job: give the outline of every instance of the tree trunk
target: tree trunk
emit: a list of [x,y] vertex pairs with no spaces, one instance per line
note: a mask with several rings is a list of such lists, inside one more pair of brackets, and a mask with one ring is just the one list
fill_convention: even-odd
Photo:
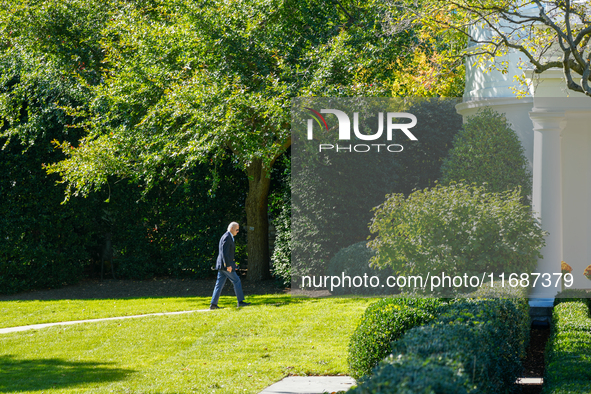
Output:
[[247,168],[247,173],[249,181],[249,188],[246,200],[246,206],[247,224],[243,228],[247,235],[248,269],[247,280],[258,281],[270,278],[268,226],[269,228],[268,215],[268,196],[270,184],[270,180],[269,171],[263,165],[262,160],[254,160]]

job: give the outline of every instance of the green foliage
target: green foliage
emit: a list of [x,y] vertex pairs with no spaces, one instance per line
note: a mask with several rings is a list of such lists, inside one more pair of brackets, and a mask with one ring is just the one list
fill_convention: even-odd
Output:
[[371,374],[371,370],[376,364],[390,353],[391,347],[391,342],[399,338],[407,331],[412,328],[426,323],[434,319],[434,315],[441,301],[437,299],[405,298],[385,298],[369,306],[365,312],[350,339],[348,356],[349,374],[356,379]]
[[389,191],[391,193],[402,193],[407,195],[416,189],[421,189],[434,186],[436,181],[441,175],[441,167],[452,146],[452,141],[462,126],[463,120],[454,107],[459,102],[455,99],[431,98],[415,99],[406,112],[414,114],[419,121],[412,131],[418,140],[405,145],[404,154],[396,158],[400,161],[399,178]]
[[521,336],[529,327],[529,318],[524,316],[521,304],[527,305],[527,299],[514,300],[502,299],[493,300],[460,300],[445,307],[437,319],[425,326],[413,328],[392,344],[392,354],[375,368],[372,376],[364,380],[352,393],[430,393],[437,392],[447,393],[464,392],[497,393],[509,391],[521,372],[520,357],[524,355],[528,339]]
[[[146,196],[137,184],[120,182],[113,185],[109,194],[99,193],[110,201],[102,204],[103,216],[108,216],[108,223],[103,223],[104,232],[112,232],[116,274],[122,278],[141,279],[162,276],[205,278],[212,274],[211,268],[217,255],[219,239],[231,221],[245,224],[244,205],[247,179],[242,171],[235,168],[227,161],[218,166],[198,164],[185,173],[185,178],[175,183],[158,182]],[[236,261],[242,263],[246,258],[245,252],[246,236],[239,233],[236,238],[237,244]]]
[[[563,87],[591,96],[591,88],[578,80],[588,65],[584,56],[586,44],[591,37],[591,32],[585,27],[590,13],[585,3],[543,1],[533,0],[515,1],[431,0],[403,0],[394,2],[386,2],[392,9],[388,22],[391,26],[391,30],[398,31],[423,26],[427,27],[419,37],[426,36],[435,41],[442,40],[443,44],[456,45],[462,40],[455,39],[451,42],[446,36],[461,35],[471,44],[467,48],[464,44],[462,58],[470,57],[469,63],[476,67],[486,70],[497,70],[503,74],[515,70],[515,79],[522,85],[513,89],[521,96],[530,95],[532,84],[527,73],[519,72],[524,67],[531,67],[536,75],[552,68],[561,68],[565,76]],[[546,43],[561,41],[562,45],[556,48],[555,56],[548,56],[548,49]],[[513,63],[505,57],[510,51],[519,51],[519,60]],[[482,32],[494,30],[493,36]],[[510,23],[510,29],[504,22]]]
[[589,315],[589,299],[564,299],[554,307],[552,318],[552,332],[546,347],[545,359],[544,394],[587,393],[591,376],[591,319]]
[[379,254],[371,260],[379,266],[391,266],[396,273],[412,274],[442,271],[449,275],[459,275],[482,272],[531,272],[540,256],[539,250],[544,244],[544,234],[528,207],[522,204],[518,190],[501,193],[488,193],[483,186],[476,187],[459,184],[452,184],[414,192],[406,200],[402,194],[391,194],[384,203],[377,208],[370,230],[378,236],[369,243]]
[[[48,67],[41,73],[31,55],[15,49],[0,56],[3,67],[0,80],[1,132],[5,137],[0,139],[0,194],[1,198],[0,239],[7,241],[0,244],[0,293],[11,293],[32,289],[55,287],[76,282],[87,275],[97,275],[106,234],[111,234],[115,271],[119,278],[141,279],[158,275],[171,275],[179,277],[204,277],[210,274],[210,267],[217,250],[217,242],[231,220],[245,222],[243,206],[247,178],[226,159],[215,167],[213,163],[195,165],[177,184],[159,183],[147,197],[136,184],[109,179],[109,189],[84,199],[73,199],[67,204],[61,204],[66,186],[58,184],[59,176],[46,174],[43,165],[63,159],[63,154],[53,149],[50,142],[55,139],[67,140],[74,144],[83,134],[83,130],[69,126],[74,120],[61,106],[76,106],[88,99],[88,91],[80,86],[74,78],[65,78],[58,70]],[[241,260],[246,256],[242,247],[236,257]],[[240,236],[238,242],[245,245],[244,236]]]
[[[381,203],[387,193],[410,193],[414,188],[432,185],[438,177],[441,163],[451,145],[451,140],[461,125],[462,120],[455,110],[456,99],[421,99],[409,100],[394,110],[413,113],[420,120],[417,127],[412,129],[419,141],[404,141],[404,151],[399,154],[348,155],[332,151],[321,152],[320,156],[314,152],[319,161],[310,166],[302,160],[294,162],[292,239],[297,275],[325,274],[328,264],[338,251],[355,243],[366,240],[370,235],[367,223],[372,219],[372,209]],[[393,99],[388,105],[398,105]],[[370,124],[375,131],[376,125]]]
[[284,155],[280,164],[275,166],[273,179],[277,180],[275,190],[270,196],[270,213],[273,218],[273,223],[275,227],[275,237],[272,258],[272,273],[279,286],[285,286],[289,287],[291,284],[291,155]]
[[196,163],[223,157],[230,151],[236,166],[244,170],[248,177],[247,219],[253,229],[249,234],[249,275],[262,279],[268,263],[267,204],[269,177],[276,160],[291,146],[290,115],[291,98],[302,96],[379,96],[388,93],[387,81],[392,64],[381,59],[395,58],[400,49],[398,40],[383,33],[377,2],[363,4],[352,1],[335,3],[330,1],[262,0],[243,2],[212,1],[205,6],[186,0],[163,1],[152,3],[113,0],[100,9],[111,9],[108,21],[101,30],[100,51],[104,54],[100,84],[89,86],[93,96],[85,110],[70,108],[70,113],[77,115],[89,134],[76,146],[66,142],[58,144],[68,158],[49,167],[49,171],[59,173],[67,183],[67,196],[86,195],[107,185],[109,176],[126,177],[139,181],[149,190],[161,180],[175,182]]
[[[227,224],[234,219],[244,224],[244,194],[246,179],[242,172],[226,162],[216,170],[222,180],[212,193],[211,169],[204,165],[196,165],[182,184],[158,184],[143,200],[141,190],[135,183],[114,183],[109,194],[94,195],[86,199],[76,198],[62,205],[64,187],[56,184],[57,176],[45,174],[42,164],[59,156],[59,152],[52,149],[48,140],[60,134],[57,122],[52,129],[45,129],[46,137],[40,137],[27,149],[13,141],[0,152],[0,195],[3,202],[0,206],[0,238],[7,241],[0,243],[0,293],[13,293],[26,290],[58,287],[76,282],[88,275],[97,275],[106,234],[111,234],[116,278],[143,279],[159,276],[202,278],[210,275],[220,236],[226,231]],[[238,234],[237,262],[245,261],[245,235]]]
[[[89,242],[88,234],[91,212],[85,211],[83,202],[77,200],[67,207],[59,204],[63,199],[64,188],[55,186],[57,176],[47,177],[41,164],[58,156],[51,149],[48,141],[39,140],[24,153],[22,146],[15,142],[9,143],[0,153],[0,241],[0,293],[9,293],[38,288],[56,287],[77,282],[82,275],[88,256],[85,246]],[[50,136],[54,130],[45,130]],[[0,139],[0,145],[6,141]]]
[[556,306],[561,302],[572,301],[589,300],[590,291],[586,289],[577,289],[569,288],[560,292],[555,296],[554,305]]
[[[369,277],[375,276],[380,278],[380,283],[386,283],[386,278],[392,274],[391,268],[379,269],[371,268],[369,264],[371,258],[375,256],[375,252],[366,246],[367,242],[363,241],[341,249],[330,261],[327,268],[327,275],[342,277],[342,275],[351,277],[358,276],[362,277],[366,275]],[[382,290],[382,294],[391,293],[392,289],[386,287],[382,289],[363,286],[359,287],[350,286],[352,287],[339,286],[334,289],[332,295],[354,294],[361,295],[371,295],[380,294],[380,290]]]
[[507,281],[504,282],[498,278],[493,283],[486,281],[474,292],[458,295],[459,298],[472,298],[476,299],[499,298],[527,298],[529,293],[529,288],[520,285],[515,287],[507,286]]
[[[211,273],[210,267],[217,251],[217,242],[232,219],[244,223],[244,203],[247,180],[243,172],[226,159],[197,164],[178,174],[176,183],[155,182],[148,196],[140,185],[114,177],[105,177],[107,187],[102,192],[61,204],[65,191],[65,185],[55,184],[61,179],[55,174],[47,175],[43,166],[64,159],[63,153],[52,148],[51,141],[58,140],[76,146],[85,133],[80,122],[82,112],[74,116],[68,112],[75,108],[81,112],[92,100],[92,84],[100,67],[101,51],[96,51],[99,33],[107,19],[102,4],[95,12],[88,8],[93,3],[74,1],[66,2],[47,2],[42,6],[30,4],[12,8],[9,13],[0,12],[0,20],[10,37],[0,53],[0,146],[4,147],[0,154],[0,194],[1,200],[0,239],[7,240],[0,245],[0,292],[11,293],[31,289],[54,287],[75,282],[88,275],[97,275],[106,237],[110,234],[113,250],[115,273],[119,278],[143,279],[159,275],[182,277],[205,277]],[[246,238],[239,234],[237,259],[244,262]],[[42,58],[36,57],[41,47],[47,49]],[[34,35],[41,31],[48,33],[37,40]],[[36,18],[25,17],[27,13],[35,14]]]
[[[425,66],[420,72],[433,88],[420,94],[452,95],[461,90],[461,73],[453,67],[443,67],[437,53],[449,49],[449,42],[439,43],[435,39],[420,47],[422,59],[415,58],[417,38],[426,35],[412,30],[399,34],[387,30],[383,2],[270,0],[241,2],[213,1],[204,6],[188,0],[150,1],[17,0],[0,9],[0,50],[10,59],[18,50],[34,59],[34,74],[48,73],[54,81],[70,80],[85,98],[75,103],[66,101],[58,103],[70,117],[69,124],[85,131],[80,141],[57,137],[56,146],[62,149],[67,159],[50,163],[48,170],[59,175],[66,184],[66,198],[105,189],[124,177],[137,182],[145,193],[161,181],[182,183],[185,173],[198,163],[223,159],[231,152],[233,164],[246,172],[249,180],[246,205],[248,220],[256,230],[248,237],[252,268],[267,262],[266,244],[267,234],[267,196],[269,176],[276,161],[291,144],[289,121],[291,98],[301,96],[383,96],[405,94],[394,69],[406,74],[417,61]],[[25,141],[32,129],[11,127],[1,132]]]
[[491,192],[503,192],[520,187],[524,202],[528,201],[527,197],[531,195],[532,177],[528,169],[528,163],[524,154],[524,150],[515,132],[511,127],[504,115],[486,107],[469,118],[453,141],[453,146],[443,164],[442,169],[442,183],[446,185],[454,181],[481,184],[486,183],[487,190]]
[[91,239],[93,214],[87,202],[75,201],[69,206],[60,205],[65,189],[62,185],[56,185],[58,176],[47,176],[43,165],[64,158],[63,154],[52,149],[50,141],[57,137],[74,141],[83,134],[80,129],[66,127],[72,120],[59,105],[76,105],[86,98],[84,89],[79,89],[73,78],[62,77],[50,64],[41,73],[37,65],[26,52],[11,47],[5,51],[0,51],[0,151],[0,268],[0,293],[9,293],[38,288],[56,287],[76,282],[80,279],[89,256],[86,247]]
[[273,276],[277,279],[282,286],[291,286],[291,204],[287,202],[275,221],[276,236],[272,258]]
[[380,203],[385,195],[399,179],[400,164],[388,154],[362,155],[347,155],[336,152],[323,152],[320,164],[316,167],[301,167],[301,161],[293,165],[294,179],[292,185],[292,253],[293,269],[292,274],[303,275],[325,274],[331,259],[340,250],[368,238],[369,233],[367,224],[371,218],[371,209]]
[[321,95],[334,96],[383,95],[387,90],[380,81],[388,72],[390,65],[379,60],[395,57],[400,48],[396,39],[383,34],[374,2],[364,5],[346,1],[340,6],[332,2],[259,0],[247,2],[212,1],[207,7],[183,0],[150,4],[113,0],[111,4],[112,16],[101,32],[101,43],[105,58],[101,84],[92,89],[94,96],[87,114],[89,135],[76,150],[62,145],[70,158],[53,168],[68,181],[73,193],[87,193],[106,184],[105,174],[123,174],[142,179],[149,186],[158,178],[175,178],[176,171],[157,173],[161,167],[186,168],[213,155],[225,155],[230,148],[238,164],[246,170],[259,160],[268,174],[276,160],[290,145],[290,101],[292,97]]
[[466,394],[470,392],[466,387],[466,382],[470,380],[469,373],[457,370],[451,367],[430,362],[405,356],[394,358],[390,356],[380,365],[379,373],[366,380],[356,388],[348,393],[363,394],[401,393],[408,394]]

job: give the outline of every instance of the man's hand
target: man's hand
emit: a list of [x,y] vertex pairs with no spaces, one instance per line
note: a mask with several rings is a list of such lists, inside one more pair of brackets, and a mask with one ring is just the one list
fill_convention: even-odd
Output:
[[227,271],[231,273],[232,271],[232,267],[227,267]]

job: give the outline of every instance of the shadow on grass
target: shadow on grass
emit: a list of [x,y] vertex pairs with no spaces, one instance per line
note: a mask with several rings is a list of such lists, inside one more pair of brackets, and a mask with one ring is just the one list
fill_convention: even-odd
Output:
[[112,367],[112,363],[66,361],[58,358],[28,360],[30,359],[19,359],[12,355],[1,355],[0,360],[0,393],[29,392],[27,391],[47,390],[53,388],[60,389],[90,383],[107,383],[120,380],[137,371]]
[[[216,280],[214,276],[207,279],[197,279],[193,280],[183,279],[163,278],[137,281],[133,280],[115,280],[111,279],[102,281],[94,280],[85,280],[77,284],[55,289],[36,290],[9,295],[0,295],[0,301],[13,301],[20,300],[24,301],[39,300],[77,300],[100,299],[123,299],[203,297],[211,299]],[[258,281],[243,280],[242,284],[245,295],[272,295],[287,294],[286,289],[278,287],[276,282],[272,280]],[[228,280],[221,295],[233,296],[234,292],[231,284]]]

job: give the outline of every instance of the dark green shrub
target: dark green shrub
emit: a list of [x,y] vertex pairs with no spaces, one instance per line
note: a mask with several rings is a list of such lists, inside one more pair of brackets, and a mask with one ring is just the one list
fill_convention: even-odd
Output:
[[406,111],[415,115],[419,121],[412,131],[418,139],[411,144],[405,145],[404,154],[399,157],[401,167],[400,180],[390,188],[389,192],[401,193],[408,195],[414,190],[434,186],[436,180],[441,177],[441,167],[452,146],[452,141],[462,127],[463,119],[456,111],[455,106],[458,102],[457,99],[443,98],[420,98]]
[[350,339],[348,351],[349,374],[356,379],[371,373],[371,369],[381,360],[391,352],[391,342],[397,339],[409,329],[430,322],[435,316],[435,312],[442,303],[440,299],[416,298],[385,298],[369,306],[366,310]]
[[[530,327],[531,323],[529,313],[529,304],[527,301],[529,292],[529,288],[520,286],[514,287],[503,285],[500,281],[496,281],[492,286],[488,283],[474,292],[465,295],[466,298],[479,300],[488,299],[496,300],[497,299],[503,299],[503,303],[497,310],[496,315],[501,317],[501,319],[509,319],[514,323],[509,330],[509,338],[513,343],[512,347],[522,349],[521,358],[526,356],[526,348],[529,341]],[[512,306],[508,311],[506,301],[510,301],[517,310],[516,315]],[[461,300],[461,297],[456,300]]]
[[397,341],[392,343],[392,355],[381,362],[373,371],[373,376],[364,379],[353,393],[441,393],[464,392],[495,393],[508,392],[521,372],[520,356],[524,355],[528,339],[521,338],[525,327],[529,328],[529,318],[524,318],[521,304],[527,305],[527,299],[512,300],[502,299],[494,300],[459,300],[445,307],[436,319],[429,324],[409,330]]
[[[99,276],[101,254],[107,234],[111,235],[116,278],[143,279],[161,275],[198,278],[210,275],[219,240],[231,220],[245,223],[244,201],[247,184],[247,177],[228,160],[217,164],[197,164],[183,173],[176,183],[166,181],[158,182],[146,196],[138,185],[113,178],[109,179],[109,187],[83,198],[72,198],[64,205],[64,184],[57,184],[60,178],[57,174],[48,175],[43,165],[63,160],[64,155],[51,144],[52,140],[69,141],[75,146],[85,131],[70,126],[74,121],[61,107],[82,105],[90,99],[75,78],[65,77],[56,70],[37,64],[25,53],[5,53],[0,55],[0,148],[0,251],[0,293],[12,293],[20,291],[61,286],[74,283],[89,275]],[[239,233],[237,259],[243,261],[245,257],[246,236]]]
[[[327,271],[327,275],[342,277],[343,275],[351,277],[358,276],[362,277],[365,273],[368,277],[375,276],[380,277],[380,283],[385,283],[388,276],[392,274],[392,270],[388,268],[380,270],[369,267],[370,259],[375,256],[375,252],[366,246],[367,242],[363,241],[342,249],[330,260]],[[359,295],[380,294],[387,294],[392,292],[392,288],[377,288],[361,286],[357,287],[352,286],[350,287],[341,286],[333,288],[332,295],[355,294]]]
[[518,192],[489,193],[482,187],[453,184],[413,192],[406,200],[402,194],[393,194],[377,209],[370,230],[378,236],[368,244],[379,252],[372,260],[380,267],[390,266],[399,274],[421,274],[426,276],[428,272],[444,272],[448,275],[474,274],[484,272],[530,272],[535,266],[540,255],[539,251],[544,244],[544,233],[531,213],[530,208],[522,204]]
[[523,202],[531,193],[532,178],[528,168],[528,163],[522,146],[517,135],[512,129],[505,116],[488,107],[478,111],[474,116],[470,116],[453,140],[453,147],[450,151],[442,166],[442,184],[464,181],[481,185],[486,182],[488,192],[504,192],[520,186]]
[[544,394],[578,394],[589,393],[589,381],[591,381],[591,319],[589,315],[589,308],[588,299],[571,300],[562,300],[554,307],[552,319],[552,332],[547,344],[545,358]]
[[272,258],[272,265],[273,275],[282,286],[289,286],[291,283],[291,204],[286,204],[284,208],[274,222],[275,223],[276,235],[274,248]]
[[65,156],[54,150],[51,141],[56,139],[76,142],[83,134],[82,130],[65,126],[72,123],[72,118],[59,106],[78,106],[87,98],[85,89],[81,88],[73,77],[65,77],[52,67],[52,62],[35,63],[31,58],[31,54],[17,45],[12,45],[0,53],[0,293],[10,293],[39,288],[57,287],[77,282],[81,277],[89,256],[85,247],[91,239],[94,202],[77,200],[67,205],[60,204],[64,198],[64,186],[56,184],[58,176],[47,176],[44,165],[60,160]]
[[394,157],[386,154],[364,155],[344,155],[337,152],[322,152],[322,162],[305,167],[300,161],[294,160],[292,184],[292,271],[295,276],[318,275],[325,275],[331,258],[340,250],[353,244],[367,239],[369,232],[367,224],[372,216],[371,210],[383,200],[383,196],[391,190],[392,186],[397,184],[400,167]]
[[[286,154],[282,163],[285,167],[281,174],[278,176],[280,185],[274,204],[270,203],[271,207],[275,208],[271,213],[277,217],[273,220],[276,235],[272,257],[272,274],[280,286],[290,286],[291,284],[291,186],[291,156]],[[276,164],[275,168],[280,167]]]
[[[64,188],[60,185],[56,186],[57,176],[46,176],[42,166],[42,162],[56,159],[60,155],[54,154],[47,139],[39,139],[36,144],[27,150],[15,140],[9,143],[0,153],[0,244],[0,294],[8,294],[32,289],[60,287],[66,284],[76,283],[82,276],[89,257],[85,246],[90,241],[92,212],[87,209],[92,206],[88,201],[74,201],[67,205],[60,205],[64,197]],[[6,141],[0,137],[0,146]],[[53,130],[45,130],[49,134]]]
[[[63,286],[100,272],[100,257],[108,234],[112,243],[116,278],[141,279],[159,276],[202,278],[212,274],[210,268],[217,253],[219,239],[231,221],[245,222],[244,202],[248,184],[247,176],[229,160],[196,164],[173,177],[169,168],[161,168],[162,180],[153,180],[150,192],[144,195],[144,188],[136,183],[109,177],[109,186],[84,198],[72,198],[64,205],[64,187],[57,173],[48,175],[44,166],[65,159],[63,152],[54,148],[51,141],[69,141],[74,147],[85,134],[85,129],[73,127],[77,119],[63,109],[69,107],[83,109],[92,99],[90,91],[71,75],[73,69],[69,68],[66,74],[55,68],[56,63],[47,60],[48,52],[37,58],[24,46],[12,45],[0,54],[0,149],[0,221],[0,293],[12,293],[25,290]],[[82,45],[67,46],[68,50],[53,54],[82,61],[91,43],[97,43],[95,35],[89,30]],[[241,231],[237,237],[237,261],[245,261],[246,234]],[[100,29],[100,25],[84,26],[78,28]],[[91,67],[87,67],[86,76],[93,79]],[[93,56],[97,68],[101,60]],[[85,13],[75,7],[69,11]]]
[[424,360],[403,356],[394,358],[391,354],[380,367],[379,373],[366,380],[355,389],[348,393],[361,394],[388,394],[392,393],[407,394],[466,394],[472,392],[466,388],[471,378],[471,373],[452,366],[433,363],[425,363]]
[[[458,99],[440,98],[423,98],[407,101],[412,104],[403,111],[413,113],[421,121],[411,130],[418,140],[410,142],[403,136],[397,142],[404,142],[404,152],[400,154],[362,154],[346,155],[330,150],[310,155],[302,154],[302,149],[298,150],[299,159],[293,161],[293,180],[292,243],[294,275],[299,276],[325,274],[329,262],[339,250],[367,239],[370,234],[367,224],[371,219],[373,208],[381,203],[387,193],[410,193],[413,189],[432,185],[439,177],[441,163],[450,148],[453,137],[461,127],[462,119],[455,109]],[[375,131],[377,116],[366,123]],[[306,156],[312,156],[318,161],[310,165],[311,159]]]
[[[529,338],[530,327],[529,306],[526,298],[521,299],[462,300],[449,306],[437,319],[437,323],[456,325],[478,326],[487,331],[483,335],[487,336],[485,352],[491,361],[485,373],[489,376],[484,380],[491,380],[500,379],[503,386],[511,385],[521,372],[520,359],[525,357]],[[473,350],[471,354],[476,354]]]
[[[246,228],[244,204],[248,188],[246,175],[228,160],[215,165],[211,164],[197,164],[187,171],[185,178],[176,182],[161,181],[146,197],[143,211],[129,221],[134,221],[143,232],[140,238],[136,238],[136,243],[142,242],[142,252],[151,262],[144,261],[149,276],[158,275],[168,275],[176,277],[204,278],[211,274],[211,268],[217,255],[219,239],[231,221],[237,221],[242,227]],[[236,261],[243,264],[246,259],[246,231],[240,231],[236,238]],[[124,199],[126,212],[133,212],[134,207],[128,199]]]
[[573,301],[580,301],[589,302],[589,298],[591,294],[589,290],[585,289],[565,289],[557,294],[555,297],[554,306],[555,306],[562,302]]

